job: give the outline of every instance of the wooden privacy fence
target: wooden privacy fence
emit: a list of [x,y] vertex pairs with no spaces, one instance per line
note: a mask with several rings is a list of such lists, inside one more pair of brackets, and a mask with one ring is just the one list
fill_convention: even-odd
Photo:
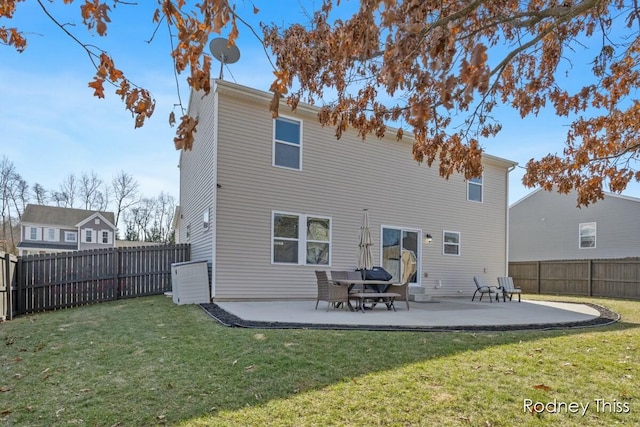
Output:
[[17,315],[55,309],[59,309],[125,298],[159,294],[171,290],[171,263],[190,261],[190,246],[187,244],[103,249],[17,257],[15,265],[15,284],[12,292],[7,293],[9,301],[8,306],[13,308],[13,315]]
[[514,279],[514,283],[522,289],[524,293],[555,294],[640,299],[640,258],[572,260],[546,261],[509,262],[509,275]]

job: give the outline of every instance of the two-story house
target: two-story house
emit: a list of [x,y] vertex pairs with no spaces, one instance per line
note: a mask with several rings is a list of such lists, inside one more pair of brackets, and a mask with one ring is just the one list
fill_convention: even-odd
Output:
[[103,212],[28,204],[21,218],[20,229],[20,241],[18,245],[19,255],[50,253],[102,248],[115,247],[116,228],[114,224],[114,212]]
[[640,256],[640,199],[605,192],[604,199],[585,207],[577,208],[577,197],[576,193],[562,194],[538,189],[513,204],[509,211],[509,261],[530,261],[594,259],[636,257]]
[[208,260],[211,268],[211,295],[218,300],[315,298],[317,290],[314,270],[334,270],[355,269],[358,255],[358,237],[364,209],[368,209],[375,264],[383,266],[399,280],[402,274],[401,254],[411,251],[415,255],[418,273],[413,276],[412,287],[423,287],[430,296],[459,295],[471,296],[475,288],[473,276],[482,275],[493,280],[507,272],[507,233],[508,175],[516,163],[489,155],[483,155],[483,177],[467,181],[458,174],[446,180],[439,176],[437,164],[430,168],[413,160],[411,136],[397,142],[393,128],[384,139],[372,137],[363,142],[356,132],[348,131],[337,141],[333,128],[322,128],[317,119],[318,107],[300,104],[294,113],[283,103],[280,117],[274,119],[268,108],[272,94],[219,80],[214,83],[210,94],[192,93],[188,113],[199,120],[193,150],[180,152],[180,202],[176,234],[179,243],[190,243],[192,260]]

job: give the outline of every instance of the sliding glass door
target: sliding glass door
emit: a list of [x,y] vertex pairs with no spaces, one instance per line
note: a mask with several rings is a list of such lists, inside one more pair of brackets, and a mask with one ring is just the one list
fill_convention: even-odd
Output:
[[381,235],[382,237],[382,257],[381,266],[391,273],[394,281],[401,282],[405,279],[409,279],[409,283],[414,284],[418,284],[419,265],[420,255],[419,251],[421,231],[420,230],[397,227],[383,226]]

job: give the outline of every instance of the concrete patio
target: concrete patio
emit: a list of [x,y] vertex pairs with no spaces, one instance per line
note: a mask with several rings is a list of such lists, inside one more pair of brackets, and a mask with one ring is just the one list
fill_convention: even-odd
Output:
[[[513,301],[502,302],[476,301],[472,302],[467,298],[442,298],[435,302],[420,303],[411,301],[409,311],[404,302],[396,303],[397,311],[389,311],[383,304],[363,313],[331,308],[327,312],[327,302],[321,302],[315,311],[315,301],[245,301],[223,302],[202,305],[212,316],[224,323],[229,323],[233,326],[260,327],[260,325],[272,327],[317,327],[350,329],[357,326],[372,329],[437,329],[456,330],[473,329],[477,330],[526,329],[544,329],[548,327],[564,327],[596,326],[618,321],[617,315],[587,304],[524,300],[520,303]],[[225,311],[233,321],[228,322],[216,315],[216,311],[224,317],[220,309]]]

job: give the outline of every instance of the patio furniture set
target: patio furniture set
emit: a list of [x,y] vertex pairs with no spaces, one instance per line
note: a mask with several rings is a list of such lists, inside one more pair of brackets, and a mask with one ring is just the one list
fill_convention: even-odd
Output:
[[472,302],[478,293],[480,294],[479,300],[481,301],[484,294],[488,294],[491,302],[492,302],[492,294],[495,294],[496,301],[499,302],[500,294],[503,296],[503,302],[506,302],[507,295],[510,302],[514,294],[518,294],[518,302],[521,302],[521,288],[514,286],[513,279],[510,277],[498,277],[498,286],[489,285],[484,280],[484,279],[478,276],[474,276],[474,281],[477,288],[472,298]]
[[[391,280],[384,280],[380,278],[368,278],[359,271],[330,271],[330,277],[326,271],[316,271],[318,294],[316,304],[316,310],[320,301],[328,301],[327,311],[331,306],[338,307],[344,307],[352,311],[358,310],[364,313],[368,302],[371,308],[375,307],[378,303],[385,304],[388,310],[396,311],[395,301],[406,301],[407,311],[409,307],[408,298],[408,280],[403,283],[395,283]],[[351,301],[357,301],[356,307],[352,306]]]
[[[388,310],[396,311],[395,301],[405,301],[409,311],[408,279],[401,283],[395,283],[391,280],[385,280],[377,277],[369,278],[361,271],[331,271],[329,276],[327,271],[315,270],[318,290],[316,304],[316,310],[320,301],[327,301],[327,312],[330,307],[344,307],[352,311],[366,311],[366,303],[370,303],[372,308],[379,303],[384,303]],[[484,279],[478,276],[474,276],[474,282],[477,288],[472,297],[474,302],[476,295],[480,295],[479,302],[485,294],[489,295],[490,302],[494,302],[491,294],[495,294],[496,301],[500,302],[500,293],[506,303],[507,296],[511,302],[514,295],[518,294],[518,302],[521,302],[521,288],[514,286],[512,277],[498,277],[498,286],[488,284]],[[355,308],[350,302],[357,301]]]

